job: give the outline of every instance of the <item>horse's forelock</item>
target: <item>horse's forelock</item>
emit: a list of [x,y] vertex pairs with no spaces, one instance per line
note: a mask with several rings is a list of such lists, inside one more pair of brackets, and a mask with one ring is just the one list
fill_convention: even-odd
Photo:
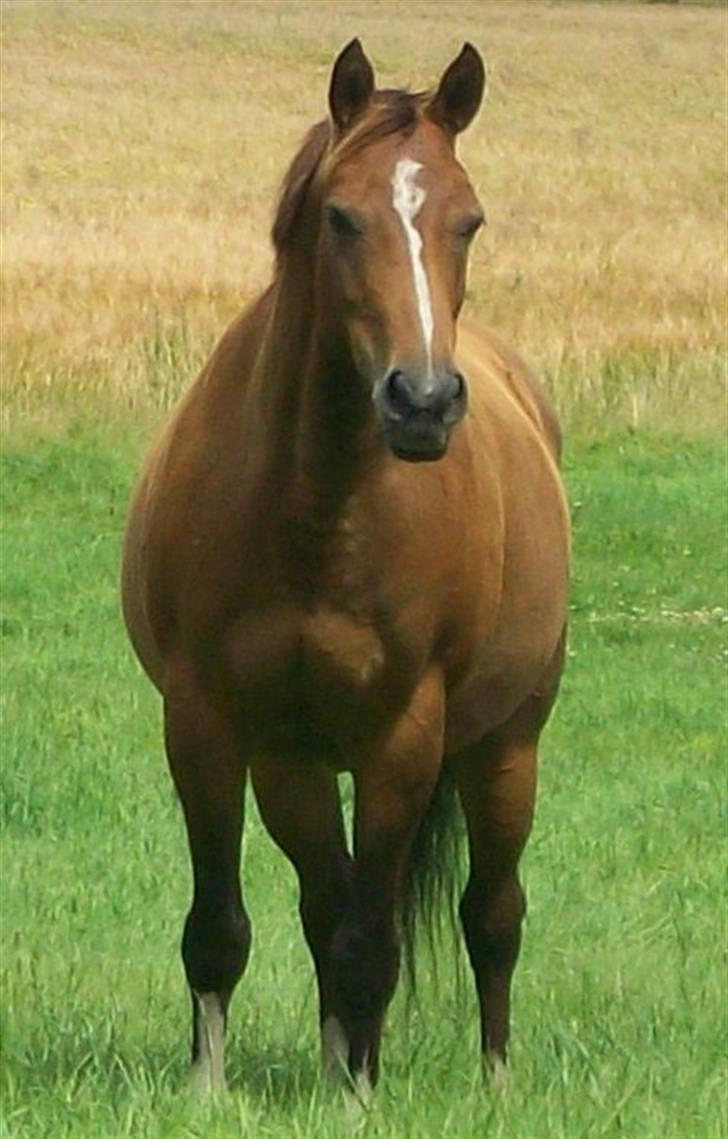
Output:
[[341,140],[336,149],[335,158],[341,161],[380,139],[396,133],[410,134],[414,129],[418,120],[418,111],[424,96],[403,90],[392,89],[376,92],[368,111]]

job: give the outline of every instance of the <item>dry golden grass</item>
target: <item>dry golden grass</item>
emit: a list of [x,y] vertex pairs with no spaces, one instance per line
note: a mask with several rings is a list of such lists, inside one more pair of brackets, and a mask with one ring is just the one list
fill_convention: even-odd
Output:
[[691,6],[506,0],[400,4],[399,0],[167,3],[130,0],[3,3],[3,330],[6,421],[76,405],[83,395],[140,406],[168,399],[233,312],[266,281],[270,268],[268,229],[277,183],[304,129],[324,113],[329,67],[336,50],[355,33],[361,36],[384,85],[433,83],[465,38],[478,43],[489,62],[488,103],[460,149],[485,204],[490,226],[475,250],[471,276],[471,310],[498,329],[549,375],[562,403],[587,413],[610,405],[617,415],[716,418],[726,334],[726,10]]

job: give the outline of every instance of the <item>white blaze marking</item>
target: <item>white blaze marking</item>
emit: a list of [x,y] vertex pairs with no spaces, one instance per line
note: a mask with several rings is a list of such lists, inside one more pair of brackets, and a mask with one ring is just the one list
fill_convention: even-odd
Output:
[[393,189],[393,205],[401,220],[405,232],[412,265],[416,298],[428,360],[428,374],[432,374],[432,344],[434,325],[429,285],[422,258],[423,241],[414,223],[426,199],[426,193],[415,181],[415,175],[423,167],[412,159],[406,158],[397,162],[391,182]]

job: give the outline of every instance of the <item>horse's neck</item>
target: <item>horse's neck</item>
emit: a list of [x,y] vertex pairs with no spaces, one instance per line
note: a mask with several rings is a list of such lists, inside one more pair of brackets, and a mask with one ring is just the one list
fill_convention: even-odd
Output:
[[358,377],[345,338],[325,322],[325,315],[318,312],[310,279],[298,284],[283,272],[275,287],[276,292],[259,359],[259,373],[256,398],[263,401],[270,449],[278,468],[276,482],[288,516],[324,528],[329,521],[333,522],[357,484],[372,451],[372,405]]

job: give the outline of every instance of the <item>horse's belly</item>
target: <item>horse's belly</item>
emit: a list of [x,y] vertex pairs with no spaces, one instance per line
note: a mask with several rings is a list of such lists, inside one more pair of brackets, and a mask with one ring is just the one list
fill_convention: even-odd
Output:
[[536,691],[551,665],[563,637],[567,617],[566,558],[565,550],[559,571],[555,575],[550,589],[535,592],[531,605],[524,603],[514,607],[515,611],[505,608],[485,639],[473,654],[470,668],[448,693],[446,725],[446,752],[450,755],[471,745],[510,718]]
[[510,660],[501,658],[486,660],[448,694],[446,719],[445,752],[450,756],[474,744],[511,717],[535,691],[553,656],[558,640],[557,636],[553,643],[530,659]]

